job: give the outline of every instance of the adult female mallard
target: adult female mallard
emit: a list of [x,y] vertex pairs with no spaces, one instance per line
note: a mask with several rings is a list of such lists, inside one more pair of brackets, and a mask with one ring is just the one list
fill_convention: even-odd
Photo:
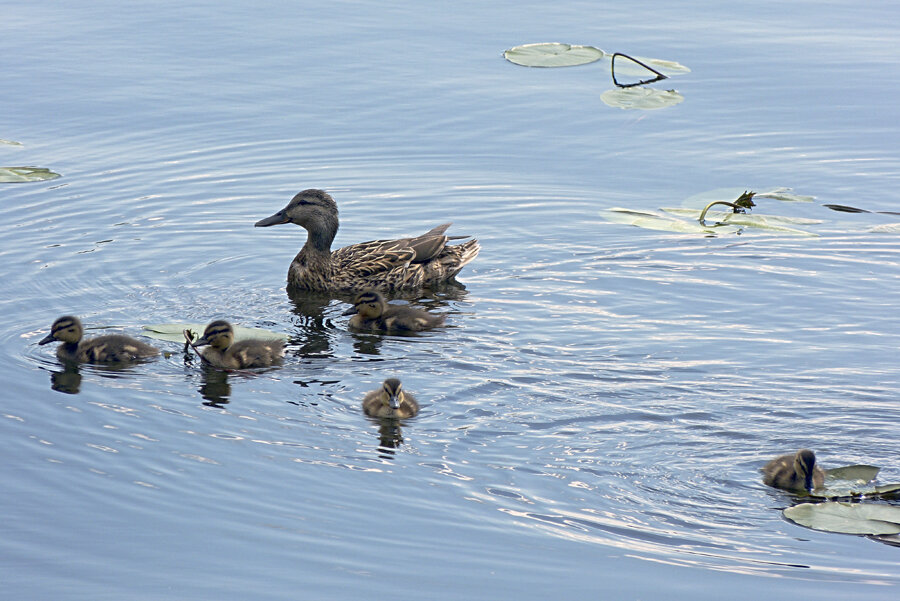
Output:
[[56,341],[62,342],[57,349],[57,357],[61,360],[73,362],[100,363],[121,363],[139,360],[157,355],[159,351],[154,347],[130,337],[116,334],[105,335],[82,341],[84,327],[76,316],[64,316],[55,320],[48,335],[37,343],[43,345]]
[[396,418],[401,419],[415,416],[419,410],[418,401],[410,394],[403,390],[400,380],[396,378],[390,378],[385,380],[380,388],[367,393],[363,401],[363,410],[368,416],[383,418]]
[[388,304],[378,291],[370,290],[361,293],[355,298],[353,307],[345,312],[344,315],[353,315],[349,322],[350,327],[360,330],[379,331],[391,333],[400,333],[420,331],[442,325],[445,319],[445,315],[434,315],[422,310],[405,305]]
[[389,240],[377,240],[355,244],[332,251],[331,246],[339,226],[337,205],[331,196],[322,190],[310,189],[297,193],[286,207],[269,217],[256,222],[255,226],[264,227],[293,222],[308,231],[307,241],[290,265],[288,273],[288,287],[301,290],[335,293],[346,293],[363,288],[375,288],[388,291],[415,290],[436,285],[451,279],[478,254],[480,247],[476,239],[455,245],[447,245],[449,240],[468,238],[468,236],[447,236],[443,233],[451,224],[443,224],[418,237]]
[[267,340],[251,339],[234,342],[234,332],[232,326],[227,321],[217,320],[208,324],[202,337],[193,343],[194,347],[208,345],[202,352],[202,356],[211,364],[217,367],[227,369],[239,369],[261,367],[267,367],[280,363],[283,356],[283,340]]
[[815,455],[812,450],[802,449],[796,453],[781,456],[770,461],[763,468],[764,477],[763,481],[766,485],[797,492],[808,492],[815,488],[820,488],[824,483],[825,473],[816,463]]

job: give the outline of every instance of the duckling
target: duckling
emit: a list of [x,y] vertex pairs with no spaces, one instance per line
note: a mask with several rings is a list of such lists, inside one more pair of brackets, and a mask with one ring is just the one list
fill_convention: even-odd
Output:
[[795,454],[783,455],[768,462],[763,469],[764,475],[764,484],[771,486],[797,492],[808,492],[813,489],[822,487],[824,483],[825,473],[816,463],[815,455],[812,450],[802,449]]
[[272,366],[280,363],[283,356],[283,340],[265,340],[253,339],[234,342],[234,332],[232,326],[227,321],[217,320],[208,324],[202,337],[193,343],[196,346],[210,345],[202,351],[202,356],[214,366],[226,369],[237,369]]
[[402,384],[398,378],[388,378],[383,383],[381,388],[368,392],[363,401],[363,410],[368,416],[383,418],[396,418],[401,419],[415,416],[419,410],[418,402],[411,394],[402,390]]
[[358,295],[354,301],[354,307],[346,311],[343,315],[353,315],[349,322],[350,327],[361,330],[379,331],[399,333],[420,331],[443,325],[446,315],[434,315],[422,310],[407,306],[387,304],[381,294],[373,290],[369,290]]
[[63,316],[54,321],[49,334],[37,343],[43,345],[56,341],[63,342],[57,349],[57,357],[61,360],[73,362],[102,363],[119,363],[139,360],[157,355],[159,351],[154,347],[128,336],[114,334],[101,336],[83,341],[83,326],[76,316]]
[[255,227],[266,227],[279,224],[294,223],[306,229],[308,233],[307,241],[290,265],[288,273],[288,288],[329,293],[348,293],[361,288],[373,287],[388,291],[401,290],[416,290],[436,285],[452,279],[464,266],[475,258],[481,248],[476,239],[455,245],[447,245],[449,240],[468,238],[470,236],[447,236],[443,234],[451,223],[440,225],[420,236],[393,240],[377,240],[355,244],[332,251],[331,246],[339,227],[338,210],[334,199],[326,192],[316,189],[309,189],[297,193],[286,207],[269,217],[256,222]]

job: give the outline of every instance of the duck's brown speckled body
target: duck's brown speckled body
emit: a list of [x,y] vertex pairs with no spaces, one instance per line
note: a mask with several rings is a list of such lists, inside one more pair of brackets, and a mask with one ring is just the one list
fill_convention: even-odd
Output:
[[385,301],[381,294],[373,290],[368,290],[358,295],[354,301],[354,307],[343,314],[348,315],[353,315],[349,322],[350,327],[359,330],[393,333],[403,333],[420,331],[443,325],[446,315],[434,315],[422,310],[405,305],[390,304]]
[[83,341],[83,327],[79,319],[73,316],[64,316],[57,319],[52,325],[50,333],[37,344],[42,345],[57,341],[61,342],[57,349],[57,357],[63,361],[86,363],[126,363],[148,358],[158,354],[158,349],[136,339],[122,335],[104,335]]
[[355,244],[332,251],[331,246],[339,226],[337,205],[331,196],[322,190],[308,189],[297,194],[286,207],[273,215],[256,223],[257,228],[293,222],[305,228],[308,233],[307,241],[290,265],[288,273],[288,288],[337,294],[351,293],[362,288],[373,288],[385,291],[406,291],[432,287],[452,279],[466,264],[473,260],[481,249],[476,239],[450,246],[448,241],[469,236],[447,236],[443,233],[451,224],[443,224],[418,237],[389,240],[378,240]]
[[802,449],[796,453],[781,456],[768,462],[763,469],[765,484],[774,487],[797,492],[808,492],[824,485],[825,473],[816,463],[815,455],[812,450]]
[[210,345],[202,351],[202,356],[211,364],[217,367],[227,369],[239,369],[274,366],[281,363],[284,352],[282,340],[261,340],[253,339],[234,342],[234,332],[232,327],[227,321],[218,320],[210,323],[206,328],[202,337],[195,342],[195,346]]
[[384,381],[381,387],[366,394],[363,403],[363,409],[366,414],[373,417],[402,419],[415,416],[419,411],[419,405],[415,398],[409,393],[403,390],[400,380],[392,377]]

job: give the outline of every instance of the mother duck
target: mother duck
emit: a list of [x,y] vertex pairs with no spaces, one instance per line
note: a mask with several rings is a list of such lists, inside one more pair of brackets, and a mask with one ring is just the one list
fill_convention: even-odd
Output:
[[448,245],[448,240],[468,238],[470,236],[447,236],[443,233],[451,224],[443,224],[417,237],[392,240],[377,240],[355,244],[332,251],[331,246],[339,226],[337,205],[329,194],[320,189],[307,189],[295,195],[286,207],[269,217],[256,222],[256,228],[294,222],[308,231],[307,241],[290,265],[288,273],[288,287],[293,289],[331,293],[350,293],[363,288],[373,288],[388,292],[414,290],[430,287],[450,280],[468,263],[476,257],[480,249],[477,239],[454,245]]

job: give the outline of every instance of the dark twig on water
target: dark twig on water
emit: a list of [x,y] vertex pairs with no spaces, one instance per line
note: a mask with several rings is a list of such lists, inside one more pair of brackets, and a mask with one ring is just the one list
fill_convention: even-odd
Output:
[[[613,81],[617,87],[624,88],[633,87],[648,84],[663,80],[668,78],[668,76],[639,60],[625,54],[616,52],[612,55],[611,62],[611,69]],[[615,61],[617,56],[620,56],[632,61],[657,75],[655,78],[640,81],[635,83],[627,84],[622,84],[617,81],[615,71]]]

